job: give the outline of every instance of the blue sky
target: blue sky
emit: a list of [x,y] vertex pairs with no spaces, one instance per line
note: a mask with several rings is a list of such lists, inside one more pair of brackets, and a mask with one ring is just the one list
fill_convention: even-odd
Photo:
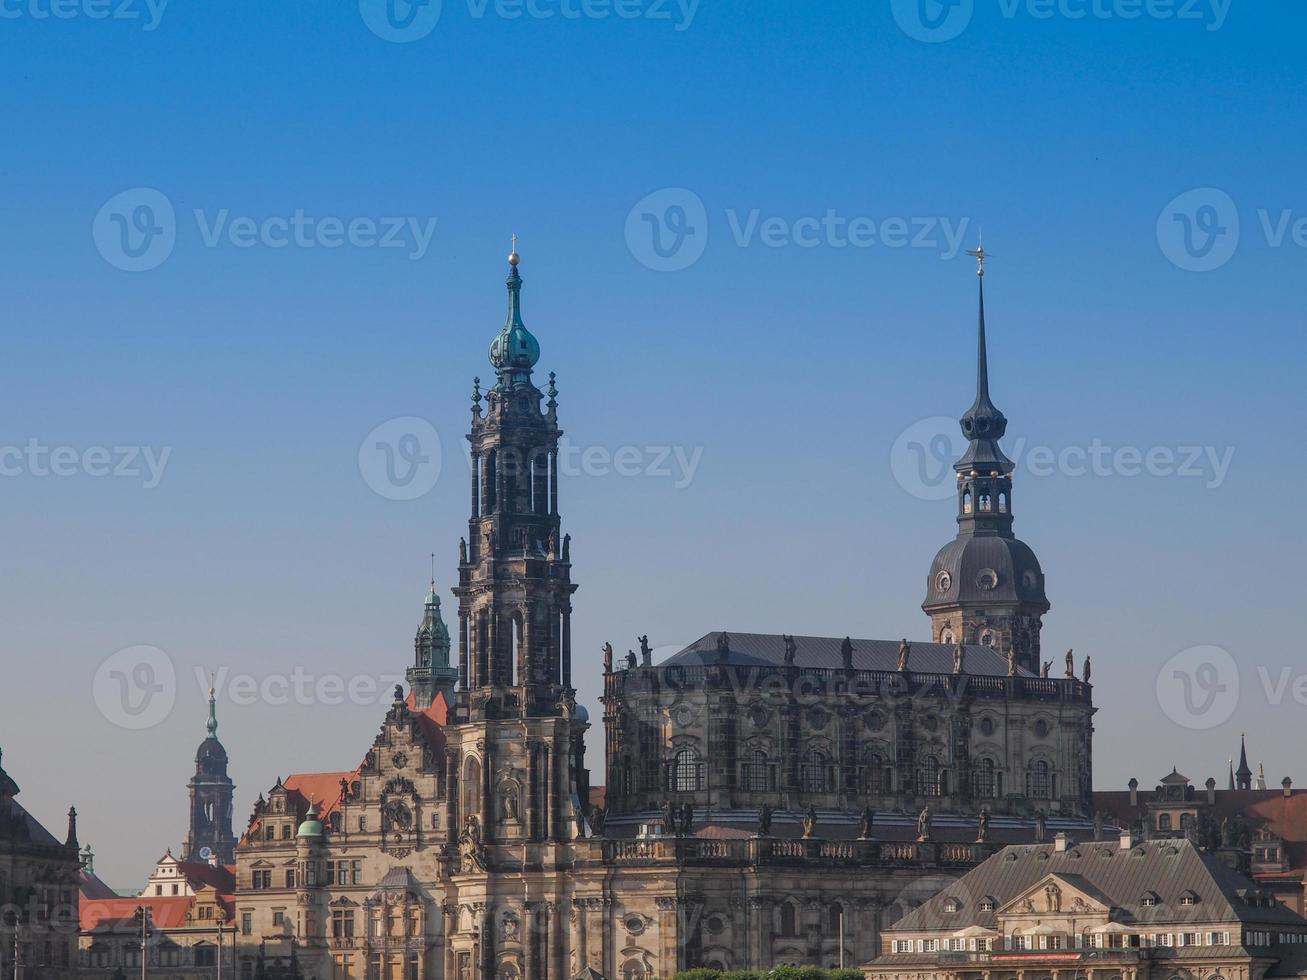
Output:
[[[625,4],[459,0],[409,11],[427,34],[386,41],[382,7],[360,4],[66,0],[0,0],[0,78],[5,121],[0,309],[6,339],[0,444],[76,450],[69,477],[6,455],[1,746],[27,806],[56,828],[72,802],[108,880],[130,888],[185,830],[185,788],[205,717],[200,674],[385,676],[407,666],[432,552],[447,588],[468,508],[463,444],[473,375],[489,376],[484,350],[501,322],[508,234],[521,235],[524,314],[558,380],[561,418],[571,443],[601,462],[632,446],[627,476],[594,464],[564,480],[561,507],[573,540],[577,682],[594,710],[601,645],[675,647],[714,629],[926,638],[921,602],[931,556],[954,532],[952,504],[911,483],[912,443],[969,405],[974,366],[975,268],[944,230],[992,250],[987,283],[993,398],[1012,420],[1008,442],[1062,461],[1017,468],[1016,523],[1048,574],[1047,659],[1070,647],[1095,658],[1097,786],[1149,785],[1171,769],[1218,780],[1242,730],[1273,785],[1294,769],[1303,716],[1291,685],[1303,668],[1294,626],[1300,580],[1304,326],[1301,285],[1307,247],[1300,42],[1307,14],[1291,5],[984,0],[926,9],[958,37],[916,40],[913,4],[626,0]],[[366,749],[384,707],[231,702],[219,707],[242,827],[255,795],[287,772],[351,767]],[[400,416],[426,419],[440,438],[440,477],[414,501],[375,493],[359,466],[359,446],[375,427]],[[115,725],[95,678],[109,656],[140,644],[164,651],[178,678],[172,711],[144,731]],[[1196,719],[1164,688],[1178,654],[1221,647],[1213,712]],[[1129,453],[1097,475],[1075,462],[1094,445],[1175,456],[1135,476]],[[160,198],[174,214],[138,272],[115,236],[164,218]],[[695,229],[662,272],[649,221],[672,243],[682,213]],[[168,453],[157,481],[114,446]],[[698,462],[687,480],[656,465],[664,446]],[[93,446],[139,476],[100,476]],[[298,213],[308,243],[278,247]]]

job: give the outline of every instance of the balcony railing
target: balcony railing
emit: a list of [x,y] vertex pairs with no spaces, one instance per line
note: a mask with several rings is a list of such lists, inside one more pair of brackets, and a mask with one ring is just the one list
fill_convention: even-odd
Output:
[[658,838],[604,841],[604,860],[620,865],[681,864],[724,864],[737,865],[783,864],[797,861],[886,866],[937,866],[970,867],[979,863],[996,850],[995,846],[984,844],[924,842],[882,842],[871,840],[835,840],[758,837],[734,840],[706,839],[690,837],[664,837]]

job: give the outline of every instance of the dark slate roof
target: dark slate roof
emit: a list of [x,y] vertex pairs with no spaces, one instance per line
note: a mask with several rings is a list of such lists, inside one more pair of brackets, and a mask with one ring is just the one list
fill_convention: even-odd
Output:
[[[738,633],[730,631],[728,664],[740,666],[784,666],[785,643],[781,634]],[[796,636],[796,667],[838,669],[843,667],[841,648],[844,637]],[[899,640],[854,639],[853,643],[853,667],[858,670],[897,671]],[[910,672],[948,674],[952,672],[954,646],[913,641],[908,665]],[[693,666],[718,664],[717,642],[722,632],[717,631],[707,634],[663,662],[662,666],[674,665]],[[967,645],[964,662],[965,674],[987,676],[1007,676],[1007,659],[987,646]],[[1036,676],[1024,668],[1019,668],[1018,675],[1026,677]]]
[[[1119,910],[1114,918],[1126,924],[1157,925],[1195,920],[1307,926],[1307,921],[1275,902],[1251,905],[1240,893],[1269,896],[1247,878],[1230,869],[1212,854],[1198,850],[1185,839],[1143,842],[1127,850],[1120,847],[1119,842],[1072,844],[1059,853],[1054,845],[1017,845],[1004,848],[896,924],[889,932],[956,931],[970,926],[997,929],[996,913],[980,911],[980,899],[990,896],[999,910],[1053,873],[1073,885],[1104,896],[1104,902]],[[1180,899],[1189,890],[1200,898],[1197,907],[1181,906]],[[962,906],[955,914],[942,911],[946,899],[957,898]],[[1158,904],[1150,908],[1141,904],[1143,897],[1150,892],[1158,895]]]
[[[55,845],[62,846],[62,842],[57,839],[15,800],[10,799],[7,804],[9,811],[6,818],[11,826],[26,827],[25,840],[38,845]],[[0,819],[0,827],[6,822]]]

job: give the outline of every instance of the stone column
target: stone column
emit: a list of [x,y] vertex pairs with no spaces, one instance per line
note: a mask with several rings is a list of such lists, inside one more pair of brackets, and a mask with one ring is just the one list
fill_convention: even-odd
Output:
[[546,787],[545,802],[544,839],[551,842],[557,839],[557,819],[555,811],[556,798],[554,773],[555,753],[553,742],[546,742],[544,746],[545,758],[545,783]]
[[548,960],[550,975],[550,980],[568,980],[566,973],[564,950],[563,921],[565,916],[563,904],[559,902],[553,902],[548,905],[549,922],[548,949]]
[[447,765],[446,786],[446,827],[447,841],[452,843],[458,839],[460,797],[459,759],[456,751],[451,749],[446,752]]
[[589,944],[588,927],[586,906],[587,900],[574,899],[572,903],[571,921],[575,924],[573,943],[577,951],[578,970],[584,970],[589,963]]
[[550,513],[553,517],[558,515],[558,452],[556,448],[550,450]]
[[482,793],[481,808],[482,838],[484,842],[489,843],[492,838],[493,816],[493,751],[492,744],[488,739],[479,743],[482,750]]
[[[453,937],[457,929],[457,905],[451,902],[445,902],[442,907],[443,951],[443,972],[446,980],[454,980],[456,968],[453,944]],[[366,973],[366,964],[364,966]]]
[[539,980],[539,967],[537,958],[538,948],[538,936],[537,903],[526,903],[524,913],[525,917],[523,942],[525,965],[525,980]]
[[471,518],[479,518],[481,509],[480,504],[479,484],[481,457],[478,453],[472,453],[471,458]]
[[561,682],[564,688],[571,688],[571,627],[570,623],[571,607],[569,603],[563,607],[562,614],[561,637]]
[[494,980],[496,975],[495,962],[494,914],[484,906],[481,918],[481,938],[482,972],[483,980]]
[[462,690],[467,690],[469,686],[469,618],[467,612],[459,611],[459,685]]
[[537,803],[539,792],[539,778],[538,765],[539,743],[532,741],[526,743],[528,768],[526,800],[527,841],[534,841],[538,839],[537,815],[538,811]]

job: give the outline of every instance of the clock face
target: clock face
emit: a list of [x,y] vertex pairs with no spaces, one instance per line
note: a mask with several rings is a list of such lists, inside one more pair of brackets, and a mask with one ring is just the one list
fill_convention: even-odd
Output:
[[997,585],[999,580],[998,575],[993,569],[985,568],[980,571],[977,575],[976,583],[979,588],[986,591],[993,590]]

